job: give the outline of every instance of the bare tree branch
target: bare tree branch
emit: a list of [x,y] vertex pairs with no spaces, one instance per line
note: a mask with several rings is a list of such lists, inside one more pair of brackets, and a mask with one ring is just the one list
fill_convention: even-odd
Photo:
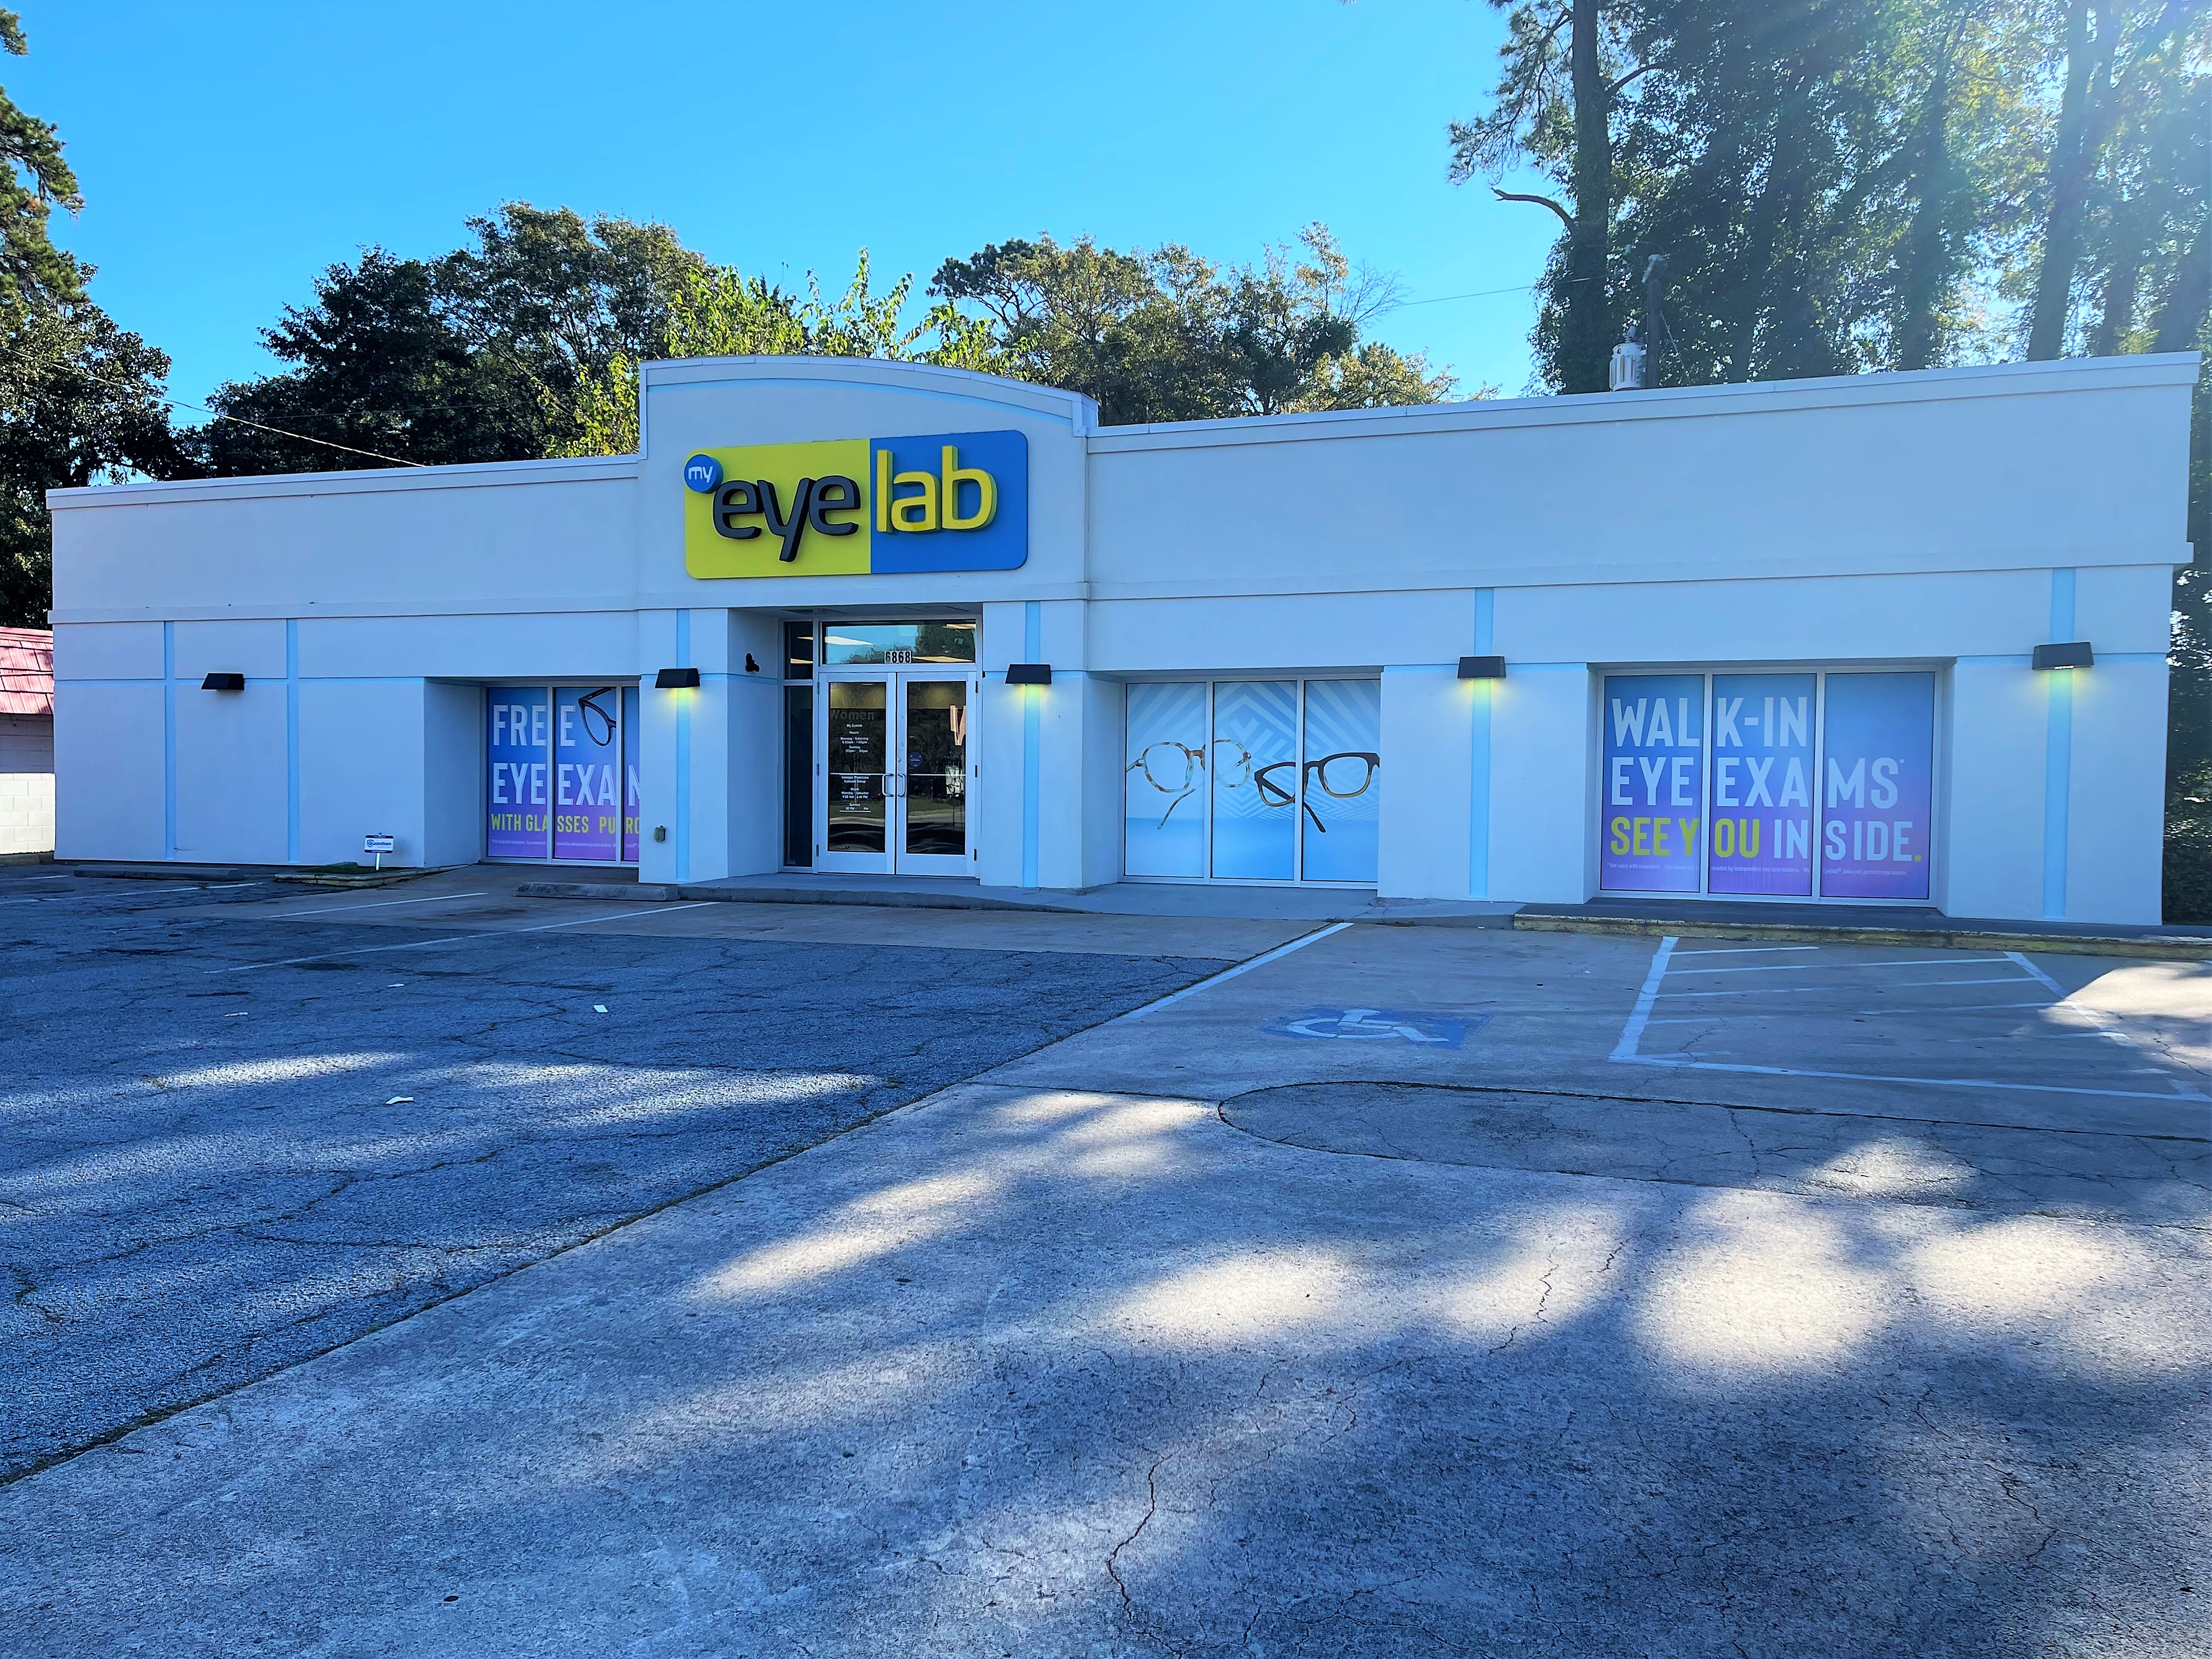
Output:
[[1558,202],[1546,196],[1510,192],[1493,185],[1493,195],[1500,200],[1539,204],[1546,207],[1556,214],[1571,234],[1574,227],[1573,216]]

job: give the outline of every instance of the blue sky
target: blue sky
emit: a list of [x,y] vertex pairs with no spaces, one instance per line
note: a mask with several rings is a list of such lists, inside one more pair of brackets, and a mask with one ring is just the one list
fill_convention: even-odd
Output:
[[1531,296],[1556,222],[1446,179],[1446,122],[1474,111],[1493,78],[1503,21],[1486,0],[1134,0],[1080,7],[1048,1],[716,6],[463,3],[141,3],[139,0],[18,0],[32,56],[0,61],[10,95],[58,127],[88,204],[57,237],[99,268],[93,295],[118,320],[173,356],[172,393],[195,401],[217,383],[272,368],[256,331],[310,295],[315,272],[370,244],[428,257],[459,243],[465,218],[512,198],[665,222],[708,258],[789,279],[812,267],[842,287],[863,243],[886,278],[1016,235],[1089,234],[1115,247],[1181,241],[1219,261],[1246,261],[1316,218],[1329,223],[1350,254],[1400,276],[1408,301],[1373,332],[1511,396],[1528,382]]

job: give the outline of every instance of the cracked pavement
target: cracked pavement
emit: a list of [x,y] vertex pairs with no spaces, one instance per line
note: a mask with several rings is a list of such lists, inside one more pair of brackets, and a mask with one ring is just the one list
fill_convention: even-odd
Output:
[[[227,975],[238,963],[357,945],[357,923],[216,919],[204,890],[139,881],[55,883],[1,875],[0,971],[11,1009],[0,1089],[0,1260],[13,1291],[0,1311],[0,1476],[15,1476],[167,1409],[219,1395],[677,1200],[758,1168],[884,1110],[1216,970],[1216,961],[1019,951],[890,950],[772,940],[650,939],[565,932]],[[240,907],[265,900],[264,884],[228,890]]]
[[[13,1650],[45,1654],[1240,1655],[2196,1656],[2212,1647],[2204,1546],[2212,1470],[2202,1098],[2210,993],[2196,967],[2040,957],[2056,993],[1959,1042],[1958,1012],[1881,976],[1879,952],[1833,958],[1834,997],[1791,996],[1803,1013],[1698,1022],[1708,1044],[1826,1069],[1922,1067],[1920,1084],[1649,1068],[1612,1060],[1654,942],[1436,928],[1354,927],[1138,1020],[1086,1024],[703,1194],[0,1489]],[[1464,1049],[1285,1038],[1269,1029],[1318,1005],[1490,1018]],[[471,1019],[538,1019],[562,1066],[597,1063],[549,1011],[505,1015],[489,981]],[[834,1027],[808,1038],[823,1074],[875,1075]],[[643,976],[670,941],[599,939]],[[1893,1018],[1844,1031],[1875,983]],[[2070,1041],[2102,1020],[2130,1042]],[[2049,1089],[1954,1086],[1990,1075]],[[647,1079],[608,1111],[659,1099]]]

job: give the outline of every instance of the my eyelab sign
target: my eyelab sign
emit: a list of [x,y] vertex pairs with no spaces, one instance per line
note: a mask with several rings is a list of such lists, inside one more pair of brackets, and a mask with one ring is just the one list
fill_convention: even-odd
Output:
[[1025,564],[1028,551],[1027,441],[1023,432],[1005,430],[713,449],[693,453],[684,466],[685,563],[690,576],[710,579],[1012,569]]

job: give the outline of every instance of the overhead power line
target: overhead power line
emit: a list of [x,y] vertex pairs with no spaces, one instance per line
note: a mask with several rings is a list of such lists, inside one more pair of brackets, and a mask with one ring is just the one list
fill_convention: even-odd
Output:
[[[1398,302],[1400,308],[1482,297],[1489,297],[1513,294],[1527,294],[1534,292],[1540,284],[1533,283]],[[1569,283],[1591,280],[1587,278],[1567,278],[1560,280]]]
[[192,410],[218,420],[233,422],[255,429],[300,441],[319,445],[348,453],[366,456],[403,466],[422,468],[426,464],[370,451],[328,440],[274,427],[234,414],[212,410],[201,405],[156,394],[156,400],[170,407]]
[[[275,435],[410,467],[422,468],[428,465],[269,425],[234,414],[222,411],[155,392],[153,399],[170,408],[191,410],[215,419],[231,422]],[[141,392],[147,390],[140,380],[103,374],[94,369],[81,368],[76,371],[87,378]]]

